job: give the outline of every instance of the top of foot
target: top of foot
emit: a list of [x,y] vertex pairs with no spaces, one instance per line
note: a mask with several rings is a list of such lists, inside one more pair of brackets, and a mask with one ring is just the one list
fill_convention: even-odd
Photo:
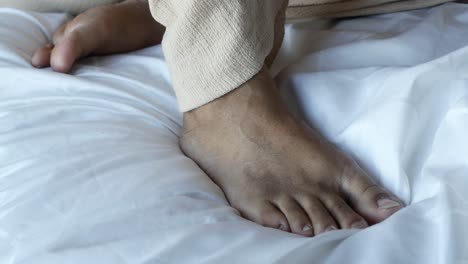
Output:
[[311,236],[332,230],[343,228],[364,228],[371,224],[381,222],[402,208],[403,204],[399,199],[377,184],[351,159],[314,131],[295,120],[287,111],[267,73],[261,72],[258,76],[233,92],[184,116],[184,132],[181,141],[181,147],[187,155],[193,158],[224,191],[231,205],[240,211],[243,216],[262,225],[287,231],[306,236]]

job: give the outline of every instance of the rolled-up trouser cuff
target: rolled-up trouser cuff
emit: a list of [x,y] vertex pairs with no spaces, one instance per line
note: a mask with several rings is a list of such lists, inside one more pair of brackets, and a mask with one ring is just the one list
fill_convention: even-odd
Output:
[[183,1],[165,0],[150,0],[151,9],[154,17],[166,27],[166,32],[162,43],[165,56],[168,62],[173,80],[173,84],[179,103],[180,110],[185,112],[201,106],[214,100],[239,87],[257,74],[265,64],[265,60],[272,51],[275,41],[275,27],[278,15],[286,9],[287,0],[187,0]]

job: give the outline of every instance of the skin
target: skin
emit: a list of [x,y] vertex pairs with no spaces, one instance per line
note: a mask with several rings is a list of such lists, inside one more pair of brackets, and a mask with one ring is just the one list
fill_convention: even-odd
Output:
[[[266,70],[262,70],[258,75],[230,93],[210,103],[184,114],[184,127],[180,142],[182,150],[190,157],[223,189],[230,204],[246,218],[265,226],[305,236],[312,236],[333,230],[347,228],[363,228],[382,221],[404,207],[403,202],[375,182],[357,163],[311,128],[292,117],[279,95],[274,83]],[[153,20],[146,1],[129,0],[119,4],[95,8],[81,14],[58,30],[52,43],[38,49],[32,60],[32,64],[37,67],[51,67],[56,71],[65,73],[71,70],[76,60],[91,54],[109,54],[131,51],[160,43],[165,29]]]
[[91,55],[103,55],[129,52],[161,43],[162,37],[164,33],[164,27],[155,21],[150,12],[147,1],[137,0],[130,0],[118,4],[102,6],[91,9],[79,15],[69,22],[60,27],[54,35],[52,42],[37,50],[34,55],[31,62],[33,66],[40,68],[46,67],[50,67],[57,72],[66,73],[70,72],[74,63],[79,59]]

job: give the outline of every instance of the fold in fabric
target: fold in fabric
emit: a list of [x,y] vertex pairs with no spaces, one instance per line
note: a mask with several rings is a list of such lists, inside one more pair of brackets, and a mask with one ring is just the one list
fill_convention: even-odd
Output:
[[[322,17],[338,17],[355,16],[375,14],[393,12],[426,7],[452,1],[454,0],[289,0],[287,13],[289,18]],[[86,11],[87,9],[102,5],[121,2],[124,0],[83,0],[79,1],[71,0],[0,0],[0,7],[9,7],[27,10],[43,12],[66,12],[76,14]],[[468,2],[466,0],[457,2]]]
[[177,110],[167,65],[160,46],[125,54],[97,57],[80,62],[71,75],[57,74],[48,69],[34,70],[29,63],[35,49],[39,48],[69,16],[62,14],[40,14],[0,8],[0,264],[108,264],[189,263],[218,264],[282,263],[305,264],[315,263],[376,264],[414,263],[431,264],[468,264],[468,163],[468,5],[450,3],[432,9],[356,19],[334,23],[307,22],[286,26],[285,43],[273,66],[282,70],[275,80],[290,108],[341,149],[351,155],[381,184],[407,203],[406,208],[385,221],[364,230],[341,230],[323,234],[312,239],[261,226],[241,218],[236,210],[230,208],[222,192],[198,166],[181,152],[178,142],[183,118]]
[[407,0],[405,1],[397,0],[329,0],[290,0],[289,8],[286,12],[287,19],[318,18],[327,18],[350,17],[370,15],[381,14],[429,7],[447,2],[451,2],[454,0]]
[[197,108],[234,90],[256,75],[265,64],[265,58],[274,59],[276,49],[272,48],[281,46],[284,24],[278,23],[285,14],[287,18],[350,16],[362,14],[381,13],[425,7],[450,1],[451,0],[416,0],[408,1],[374,0],[339,1],[335,0],[292,0],[287,11],[286,1],[256,0],[226,0],[220,1],[198,0],[150,0],[150,6],[154,17],[166,27],[166,33],[162,45],[172,74],[174,88],[178,98],[180,110],[184,112]]
[[162,43],[166,59],[168,60],[174,87],[181,111],[189,111],[222,96],[243,84],[257,74],[265,64],[265,60],[273,48],[275,33],[274,27],[276,18],[286,7],[287,1],[243,0],[216,1],[206,0],[175,1],[171,0],[162,1],[155,0],[149,0],[153,16],[166,27],[166,32]]
[[[155,19],[166,27],[166,33],[162,43],[165,55],[169,65],[181,112],[190,111],[222,96],[239,87],[257,74],[266,64],[267,68],[273,61],[282,42],[285,18],[290,19],[321,17],[347,17],[386,13],[426,7],[452,1],[449,0],[299,0],[256,0],[149,0],[150,8]],[[76,1],[66,0],[0,0],[0,7],[5,6],[42,11],[64,11],[76,13],[98,5],[120,2],[119,0]]]

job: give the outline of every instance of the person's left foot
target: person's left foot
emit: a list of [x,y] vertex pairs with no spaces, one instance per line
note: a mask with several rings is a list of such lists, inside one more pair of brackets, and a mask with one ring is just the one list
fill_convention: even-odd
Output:
[[135,0],[128,0],[121,3],[96,7],[89,10],[79,15],[69,22],[60,27],[53,37],[53,42],[37,50],[32,59],[32,65],[39,68],[47,67],[51,66],[55,71],[66,73],[70,71],[75,62],[79,59],[89,55],[102,55],[127,52],[143,48],[161,43],[162,37],[164,33],[164,27],[155,21],[152,16],[147,1]]
[[240,212],[242,216],[259,224],[305,236],[311,236],[338,229],[364,228],[371,224],[380,223],[404,207],[404,203],[369,176],[356,162],[310,127],[290,114],[281,98],[271,77],[266,70],[262,70],[259,74],[235,90],[205,105],[184,114],[184,128],[180,143],[181,149],[199,165],[224,192],[230,204]]

